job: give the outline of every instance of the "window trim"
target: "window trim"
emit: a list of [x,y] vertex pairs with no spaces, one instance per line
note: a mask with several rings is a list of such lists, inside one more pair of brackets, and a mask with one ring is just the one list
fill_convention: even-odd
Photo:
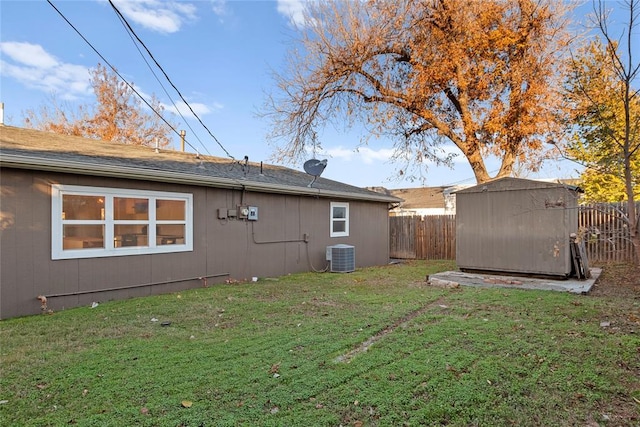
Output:
[[[330,237],[349,237],[349,224],[350,220],[349,215],[349,203],[343,202],[330,202]],[[340,207],[345,208],[345,218],[333,218],[334,207]],[[341,232],[333,232],[333,224],[337,221],[345,222],[345,231]]]
[[[117,188],[52,184],[51,189],[51,260],[90,258],[182,252],[193,251],[193,195],[189,193],[166,192]],[[149,200],[149,206],[155,206],[156,200],[180,200],[185,202],[185,219],[165,221],[156,220],[154,211],[145,222],[149,223],[149,237],[148,246],[122,247],[115,247],[114,238],[114,230],[116,225],[138,222],[136,221],[115,221],[113,213],[113,201],[114,197],[135,198],[145,198]],[[63,220],[63,195],[105,196],[105,214],[103,220]],[[104,232],[105,248],[63,249],[63,225],[78,224],[103,224],[105,228]],[[185,244],[157,245],[152,237],[156,226],[164,224],[185,224]]]

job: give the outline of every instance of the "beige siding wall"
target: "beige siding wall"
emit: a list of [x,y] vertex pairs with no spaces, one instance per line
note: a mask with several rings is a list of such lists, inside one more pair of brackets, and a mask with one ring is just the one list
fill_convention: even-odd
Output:
[[[245,192],[233,190],[56,174],[49,174],[13,169],[1,169],[0,232],[0,318],[40,313],[38,295],[49,295],[48,308],[58,310],[102,301],[170,292],[205,285],[199,278],[208,276],[207,285],[222,282],[227,279],[249,280],[253,277],[268,277],[325,268],[325,246],[343,243],[356,246],[356,267],[387,264],[389,256],[387,203],[380,203]],[[62,184],[192,193],[194,204],[194,247],[192,252],[61,260],[51,260],[51,184]],[[350,237],[329,238],[330,204],[333,200],[350,203]],[[218,219],[217,210],[235,208],[241,204],[259,207],[258,221]],[[309,235],[308,244],[304,242],[304,234]]]
[[[531,188],[526,190],[461,193],[457,194],[456,235],[456,259],[459,268],[464,269],[566,276],[571,272],[571,265],[569,239],[570,234],[577,232],[578,224],[577,196],[575,192],[563,189],[545,189]],[[562,206],[555,203],[562,199]]]

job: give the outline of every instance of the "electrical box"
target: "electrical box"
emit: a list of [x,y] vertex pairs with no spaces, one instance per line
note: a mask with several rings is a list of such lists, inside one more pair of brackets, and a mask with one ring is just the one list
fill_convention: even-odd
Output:
[[218,219],[227,219],[227,209],[225,208],[218,208],[217,211],[217,215]]
[[249,208],[246,206],[239,206],[238,209],[238,219],[247,219],[249,214]]
[[227,212],[227,216],[230,218],[235,218],[237,215],[237,210],[233,209],[228,209]]
[[249,206],[248,209],[248,213],[247,218],[248,220],[257,221],[258,219],[258,207],[253,206]]

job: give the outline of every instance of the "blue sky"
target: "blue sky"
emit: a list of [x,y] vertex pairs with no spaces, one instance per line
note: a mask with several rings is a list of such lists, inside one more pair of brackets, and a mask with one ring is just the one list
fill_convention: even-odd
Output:
[[[227,1],[117,0],[115,4],[213,135],[235,158],[269,162],[274,149],[264,139],[270,124],[256,115],[264,100],[265,94],[273,84],[272,71],[282,69],[286,52],[291,46],[295,23],[303,6],[300,0]],[[4,119],[6,124],[21,126],[25,110],[38,108],[55,96],[58,101],[87,104],[94,100],[86,71],[103,61],[92,49],[46,1],[2,0],[0,4],[0,101],[4,103]],[[424,180],[410,181],[398,179],[397,170],[401,165],[390,162],[392,143],[383,140],[373,141],[366,147],[358,147],[360,133],[355,129],[348,132],[332,131],[323,136],[324,153],[318,153],[318,157],[329,159],[323,177],[359,186],[382,186],[396,188],[474,183],[473,173],[461,155],[451,168],[430,166],[423,172]],[[144,95],[155,94],[170,111],[175,108],[147,65],[108,2],[103,0],[51,1],[109,63]],[[187,130],[187,140],[202,153],[225,157],[225,153],[183,106],[182,111],[196,135],[177,116],[178,128]],[[539,174],[528,175],[532,178],[578,177],[576,164],[566,163],[548,163]],[[179,96],[153,67],[171,98],[180,108]],[[302,170],[301,163],[288,166]],[[176,136],[174,148],[178,149],[179,143]]]

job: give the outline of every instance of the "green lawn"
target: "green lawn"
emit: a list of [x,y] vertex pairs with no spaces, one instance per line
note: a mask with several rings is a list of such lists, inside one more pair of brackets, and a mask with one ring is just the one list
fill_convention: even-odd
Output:
[[640,329],[603,327],[610,306],[639,310],[637,302],[551,292],[473,288],[445,289],[426,286],[425,275],[455,267],[451,262],[415,262],[338,274],[301,274],[249,283],[219,285],[175,294],[102,303],[94,308],[88,307],[0,322],[0,426],[404,426],[439,425],[462,426],[638,426],[640,422]]

